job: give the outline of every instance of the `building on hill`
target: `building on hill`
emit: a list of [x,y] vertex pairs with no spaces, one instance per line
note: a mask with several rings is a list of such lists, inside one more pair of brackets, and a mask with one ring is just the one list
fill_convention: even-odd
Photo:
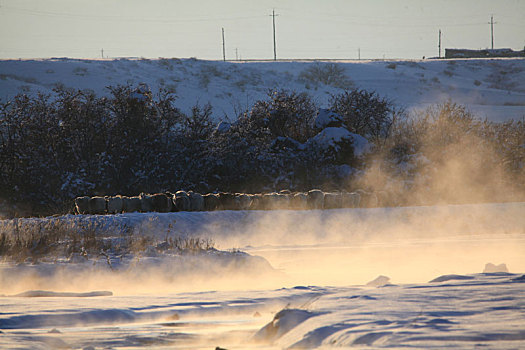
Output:
[[515,51],[509,48],[502,48],[500,49],[484,49],[480,50],[462,49],[445,49],[445,58],[480,58],[503,57],[525,57],[525,48],[521,51]]

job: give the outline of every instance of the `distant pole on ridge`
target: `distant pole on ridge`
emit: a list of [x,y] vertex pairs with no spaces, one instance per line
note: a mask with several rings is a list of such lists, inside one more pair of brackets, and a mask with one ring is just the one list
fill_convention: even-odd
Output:
[[441,29],[439,29],[439,33],[438,46],[438,57],[441,58]]
[[493,51],[494,47],[494,41],[493,26],[494,22],[493,24],[493,16],[491,16],[491,47]]
[[360,52],[360,48],[358,48],[358,60],[362,59],[361,58]]
[[493,51],[494,49],[494,24],[497,24],[497,22],[494,22],[493,19],[493,14],[491,17],[491,21],[489,23],[491,26],[491,47]]
[[276,53],[276,36],[275,21],[275,17],[279,15],[277,14],[276,16],[275,11],[273,9],[271,17],[273,17],[273,37],[274,55],[274,62],[277,58]]
[[225,43],[224,28],[222,28],[222,41],[223,57],[223,61],[226,61],[225,54]]

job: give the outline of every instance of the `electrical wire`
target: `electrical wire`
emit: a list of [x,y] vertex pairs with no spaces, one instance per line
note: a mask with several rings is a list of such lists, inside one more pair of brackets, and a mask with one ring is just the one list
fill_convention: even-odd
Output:
[[266,18],[266,15],[230,17],[214,17],[204,18],[182,19],[151,18],[127,18],[120,16],[98,15],[89,15],[44,11],[16,8],[3,6],[2,9],[29,15],[40,16],[45,16],[60,17],[91,20],[93,19],[107,21],[147,22],[162,23],[182,23],[199,22],[222,21],[231,21],[257,19]]

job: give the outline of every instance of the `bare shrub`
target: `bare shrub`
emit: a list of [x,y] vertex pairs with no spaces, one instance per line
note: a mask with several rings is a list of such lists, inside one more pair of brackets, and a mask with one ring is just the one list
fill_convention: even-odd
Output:
[[170,237],[164,242],[167,242],[167,248],[172,249],[176,249],[180,251],[195,253],[196,252],[206,251],[214,249],[214,244],[213,240],[209,239],[190,237]]
[[387,136],[391,125],[395,119],[403,116],[403,112],[395,108],[392,102],[375,94],[377,93],[359,89],[355,89],[331,96],[329,109],[342,116],[344,125],[351,132],[373,139],[383,138]]
[[87,75],[88,69],[84,67],[77,67],[73,69],[73,73],[78,76],[83,76]]
[[351,88],[354,84],[348,77],[345,72],[344,68],[334,63],[316,63],[311,65],[300,73],[298,78],[300,82],[307,84],[311,84],[317,87],[321,84],[338,88],[345,89]]
[[525,137],[523,121],[512,121],[505,123],[493,123],[477,118],[463,106],[449,101],[418,112],[409,119],[399,121],[393,124],[389,135],[368,162],[366,174],[360,181],[359,186],[375,189],[389,188],[398,194],[406,204],[463,203],[517,200],[523,199],[525,195],[525,174],[523,166]]
[[286,137],[301,142],[305,142],[309,137],[313,136],[312,122],[318,109],[308,94],[304,93],[289,92],[285,90],[269,90],[268,95],[269,99],[256,102],[250,111],[240,118],[239,124],[243,131],[250,133],[260,139],[267,139],[271,140],[277,137]]

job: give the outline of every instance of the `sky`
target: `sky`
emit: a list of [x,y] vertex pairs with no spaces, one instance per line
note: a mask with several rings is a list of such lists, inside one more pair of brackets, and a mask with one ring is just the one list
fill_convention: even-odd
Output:
[[273,0],[14,0],[0,0],[0,59],[66,57],[79,58],[156,57],[195,57],[201,59],[219,60],[223,58],[222,43],[222,27],[225,34],[226,59],[273,59],[273,44],[272,11],[275,10],[277,58],[286,59],[326,58],[345,59],[401,58],[406,59],[438,56],[438,33],[441,28],[443,54],[445,48],[491,48],[490,17],[494,17],[494,48],[510,48],[523,51],[525,44],[525,0]]

